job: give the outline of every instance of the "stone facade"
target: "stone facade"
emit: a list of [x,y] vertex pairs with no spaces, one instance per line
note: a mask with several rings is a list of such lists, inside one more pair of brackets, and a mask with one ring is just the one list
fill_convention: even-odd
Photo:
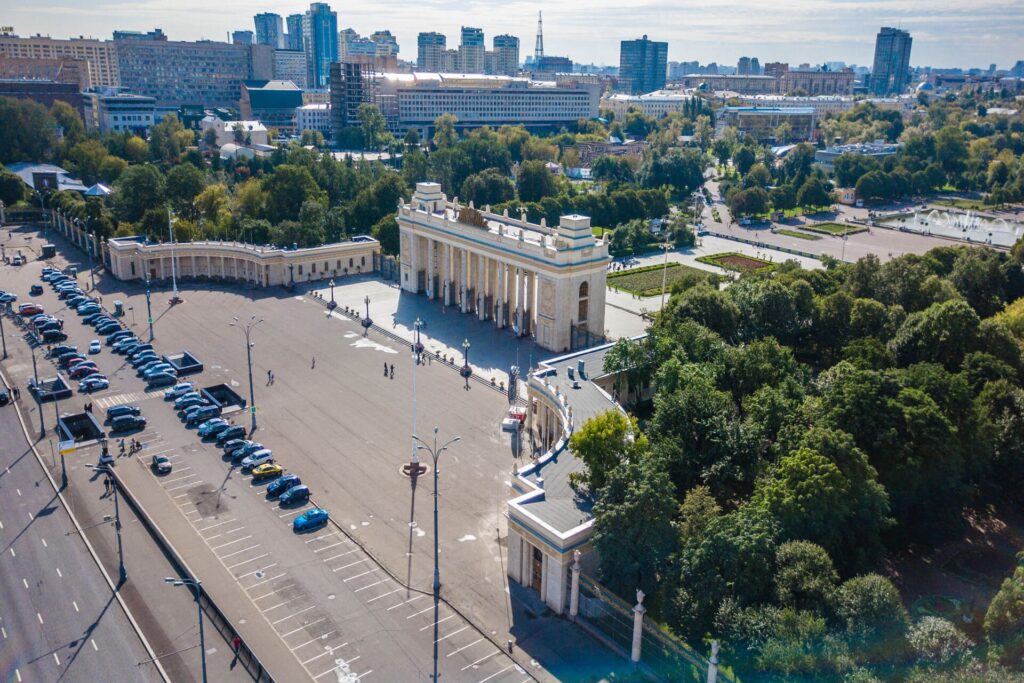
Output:
[[573,347],[573,332],[588,332],[600,336],[604,335],[604,304],[609,245],[593,237],[589,218],[577,215],[563,216],[558,227],[550,228],[543,221],[538,224],[460,205],[457,200],[448,201],[437,183],[419,183],[410,203],[400,205],[398,216],[401,251],[401,288],[410,293],[425,293],[430,299],[441,298],[445,306],[454,306],[483,320],[493,321],[498,328],[510,327],[517,336],[531,336],[543,347],[561,352]]

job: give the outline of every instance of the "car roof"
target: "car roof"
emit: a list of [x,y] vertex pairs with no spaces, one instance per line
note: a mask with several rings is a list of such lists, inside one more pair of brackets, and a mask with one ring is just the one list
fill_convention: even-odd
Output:
[[262,448],[251,453],[249,457],[257,456],[258,455],[267,454],[272,455],[271,449],[266,448]]

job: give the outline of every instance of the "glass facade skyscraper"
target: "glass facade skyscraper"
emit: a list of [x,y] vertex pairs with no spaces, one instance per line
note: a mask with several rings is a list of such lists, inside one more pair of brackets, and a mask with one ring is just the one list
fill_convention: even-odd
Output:
[[668,42],[650,41],[645,34],[641,39],[620,41],[620,66],[619,77],[620,89],[631,94],[643,94],[664,88],[666,81]]
[[339,60],[337,14],[325,3],[312,3],[303,18],[303,48],[307,56],[308,86],[313,89],[325,89],[329,87],[330,79],[330,64]]
[[907,31],[884,26],[877,35],[869,91],[876,96],[884,96],[901,93],[909,86],[910,76],[909,64],[912,42],[912,38]]
[[294,14],[288,16],[286,21],[287,23],[286,48],[290,50],[304,50],[303,31],[303,26],[304,14]]
[[273,13],[262,13],[254,16],[256,40],[258,44],[270,45],[276,49],[285,49],[285,36],[283,19],[280,15]]

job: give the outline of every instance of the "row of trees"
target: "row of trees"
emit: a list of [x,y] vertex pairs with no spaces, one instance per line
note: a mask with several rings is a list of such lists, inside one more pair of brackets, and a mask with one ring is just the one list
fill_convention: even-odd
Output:
[[[680,634],[695,640],[711,634],[726,641],[729,661],[750,678],[876,676],[926,680],[952,668],[1020,666],[1024,612],[1020,570],[971,626],[935,618],[911,619],[893,582],[884,576],[888,559],[914,546],[920,554],[964,533],[971,514],[996,515],[1020,501],[1024,474],[1024,367],[1019,326],[1024,310],[1006,305],[1024,295],[1024,244],[1011,255],[986,249],[947,247],[882,263],[872,257],[808,272],[789,262],[772,274],[747,276],[723,291],[703,284],[677,289],[645,340],[621,340],[606,356],[605,370],[619,373],[619,394],[649,418],[641,425],[613,412],[592,419],[576,430],[571,445],[587,467],[576,483],[582,495],[594,496],[601,580],[625,596],[639,586],[652,596],[652,609]],[[651,385],[649,404],[637,391]]]

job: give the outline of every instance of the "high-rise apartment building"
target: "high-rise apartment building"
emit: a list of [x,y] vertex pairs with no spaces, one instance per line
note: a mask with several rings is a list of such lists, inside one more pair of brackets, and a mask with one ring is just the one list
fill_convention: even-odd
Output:
[[303,31],[303,24],[304,14],[294,14],[288,16],[286,20],[287,25],[286,44],[287,49],[292,50],[304,50]]
[[463,73],[479,74],[484,72],[484,63],[485,43],[483,29],[463,26],[461,30],[461,42],[459,47],[460,59],[460,68]]
[[520,42],[518,37],[505,34],[493,37],[493,47],[492,68],[484,71],[496,74],[513,76],[517,74],[519,69],[519,54]]
[[243,30],[232,31],[232,38],[231,42],[234,44],[245,45],[251,45],[255,43],[253,31]]
[[441,71],[442,54],[446,48],[446,36],[436,32],[420,32],[417,38],[417,70],[433,72]]
[[620,88],[631,94],[639,94],[651,92],[664,88],[666,80],[668,43],[649,40],[646,34],[641,39],[620,41]]
[[273,50],[273,79],[290,81],[304,91],[307,87],[307,66],[305,52],[297,50]]
[[869,85],[870,92],[878,96],[902,93],[908,87],[910,80],[909,62],[912,42],[909,32],[889,27],[883,27],[877,35],[874,56],[874,60]]
[[399,52],[399,45],[395,36],[393,36],[389,30],[381,30],[373,32],[369,39],[377,45],[376,56],[397,56]]
[[262,13],[254,16],[256,42],[259,44],[269,45],[276,49],[283,49],[286,47],[285,42],[285,34],[283,18],[279,14],[273,13]]
[[113,42],[81,38],[63,40],[40,36],[22,38],[15,35],[0,35],[0,55],[13,58],[55,60],[67,59],[84,61],[87,65],[88,75],[87,87],[103,86],[108,87],[116,87],[120,85],[117,57]]
[[312,88],[325,88],[329,86],[330,78],[330,64],[339,60],[337,15],[326,3],[314,2],[304,16],[302,24],[303,46],[307,58],[308,86]]

